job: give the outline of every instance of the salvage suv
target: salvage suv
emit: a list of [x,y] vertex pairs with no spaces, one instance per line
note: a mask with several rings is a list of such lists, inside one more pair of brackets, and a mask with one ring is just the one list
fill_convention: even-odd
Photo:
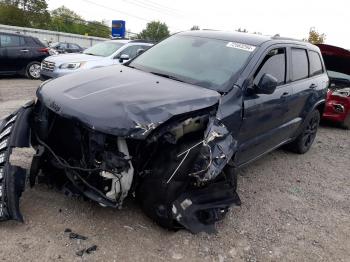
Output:
[[224,218],[231,204],[241,204],[236,191],[237,183],[236,170],[267,153],[283,145],[300,154],[307,152],[314,141],[323,109],[329,80],[318,47],[308,43],[284,38],[213,31],[193,31],[179,33],[166,39],[126,64],[95,69],[66,76],[42,83],[38,89],[36,101],[28,103],[3,120],[0,125],[0,176],[1,194],[0,219],[5,220],[12,219],[23,221],[19,208],[19,199],[25,187],[26,172],[23,167],[11,163],[10,157],[14,148],[33,146],[36,151],[33,157],[28,179],[31,186],[40,181],[56,185],[75,197],[81,195],[106,207],[120,208],[127,196],[134,197],[146,214],[162,226],[170,229],[185,228],[194,233],[215,231],[215,222]]

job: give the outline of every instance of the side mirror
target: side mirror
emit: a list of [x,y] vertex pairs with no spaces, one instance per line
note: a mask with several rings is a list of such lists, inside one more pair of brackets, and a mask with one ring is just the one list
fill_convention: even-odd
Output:
[[264,73],[255,89],[255,92],[258,94],[272,94],[275,90],[278,84],[278,80],[274,77],[272,75]]
[[137,56],[144,52],[146,50],[141,48],[137,50]]
[[130,59],[129,55],[125,54],[122,54],[119,58],[119,62],[121,63],[125,61],[125,60],[129,60]]

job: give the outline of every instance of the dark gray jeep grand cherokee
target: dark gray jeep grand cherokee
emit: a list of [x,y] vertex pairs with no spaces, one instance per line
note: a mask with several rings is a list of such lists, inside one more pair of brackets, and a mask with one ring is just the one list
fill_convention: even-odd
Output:
[[[213,31],[195,31],[176,34],[161,42],[126,64],[91,70],[66,76],[52,81],[45,82],[37,89],[37,100],[27,104],[0,122],[0,220],[23,220],[19,207],[19,199],[28,179],[31,186],[40,181],[56,185],[74,196],[80,195],[97,202],[102,206],[120,208],[126,196],[135,197],[146,214],[163,227],[174,229],[183,227],[194,233],[202,231],[211,232],[215,231],[215,222],[223,218],[232,204],[240,205],[240,200],[236,192],[236,169],[283,145],[298,153],[304,153],[309,150],[314,140],[324,106],[328,79],[319,49],[311,44],[295,40],[238,33],[228,33]],[[29,172],[11,163],[10,156],[14,148],[32,146],[36,150]]]

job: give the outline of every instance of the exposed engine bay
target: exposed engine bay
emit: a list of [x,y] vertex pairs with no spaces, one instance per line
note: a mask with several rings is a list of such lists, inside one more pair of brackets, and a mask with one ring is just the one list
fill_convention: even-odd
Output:
[[[145,139],[137,139],[130,137],[120,137],[93,130],[75,119],[64,117],[51,110],[39,100],[35,103],[28,104],[0,123],[0,149],[4,151],[0,158],[0,163],[4,168],[0,168],[0,195],[1,199],[0,220],[13,219],[22,220],[18,199],[24,189],[26,173],[21,167],[12,167],[9,160],[12,148],[32,146],[36,150],[28,175],[29,181],[32,188],[37,182],[53,185],[63,190],[66,195],[81,196],[93,200],[106,207],[121,208],[126,197],[134,197],[140,204],[144,212],[162,226],[170,229],[185,228],[194,233],[204,231],[210,233],[215,232],[214,222],[222,219],[231,205],[240,203],[236,190],[236,179],[234,171],[229,162],[233,154],[234,140],[226,128],[216,117],[216,106],[177,116],[152,131]],[[10,183],[4,180],[4,172],[20,172],[21,176],[13,176],[17,181]],[[11,194],[8,190],[16,190],[18,198],[14,199],[11,207],[9,199]],[[22,126],[16,129],[17,119],[21,118]],[[8,143],[19,139],[23,142]],[[23,126],[23,122],[27,122],[27,126]]]

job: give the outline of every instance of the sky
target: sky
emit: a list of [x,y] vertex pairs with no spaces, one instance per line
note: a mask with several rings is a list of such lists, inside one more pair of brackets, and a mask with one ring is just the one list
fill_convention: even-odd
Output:
[[233,31],[239,28],[246,29],[250,32],[259,32],[265,35],[278,35],[300,39],[308,37],[309,28],[314,27],[318,32],[327,34],[325,43],[350,49],[350,0],[334,0],[330,1],[318,0],[247,0],[243,1],[225,0],[210,1],[206,0],[47,0],[50,11],[63,5],[77,13],[87,20],[106,21],[111,24],[111,20],[125,20],[128,31],[137,33],[144,29],[148,21],[157,20],[166,23],[172,33],[188,30],[194,25],[198,25],[202,29],[212,29],[228,31]]

